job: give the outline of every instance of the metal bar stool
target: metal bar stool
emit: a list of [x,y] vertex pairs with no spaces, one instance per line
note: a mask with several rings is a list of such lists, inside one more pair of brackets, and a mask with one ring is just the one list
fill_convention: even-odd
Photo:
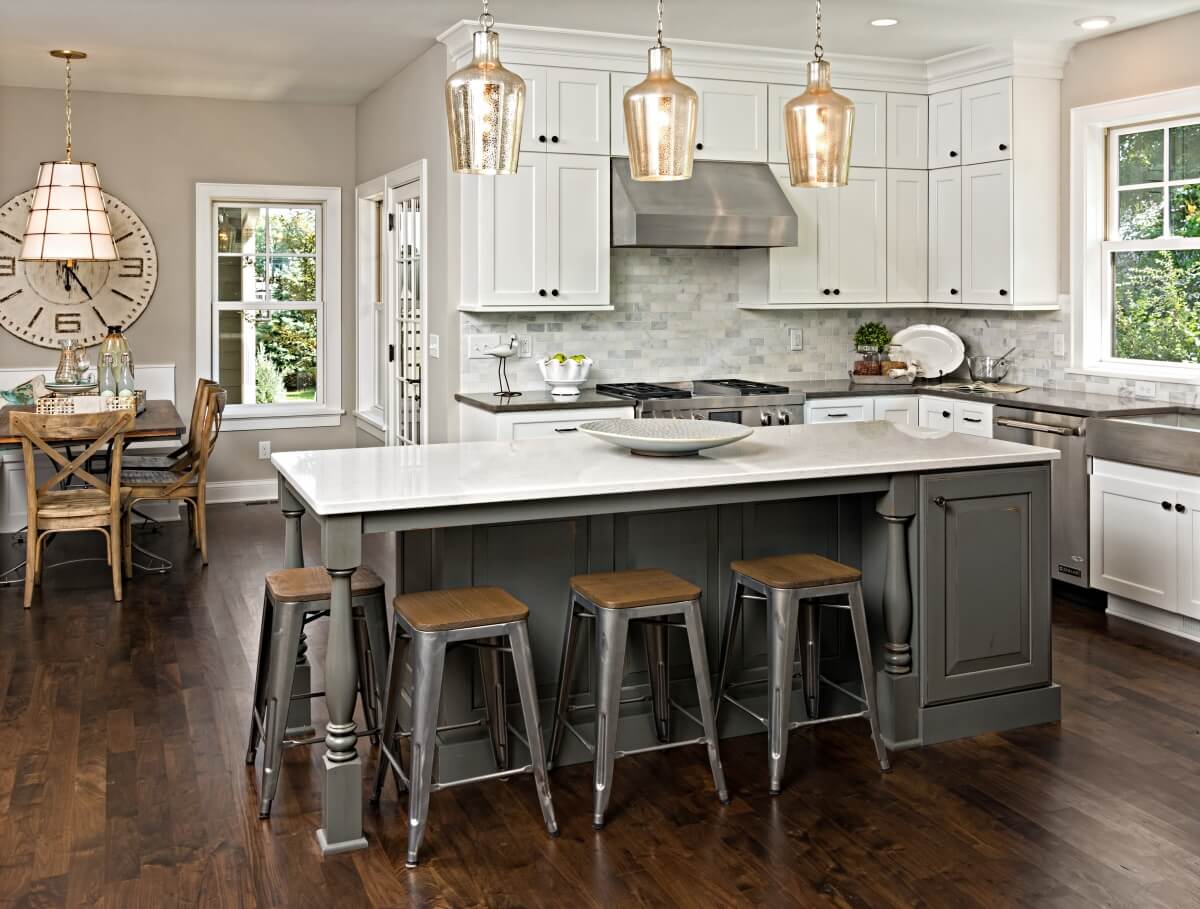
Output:
[[[390,765],[396,776],[398,791],[408,790],[409,829],[407,867],[415,867],[426,826],[431,792],[456,786],[532,772],[546,826],[551,836],[559,835],[546,773],[533,663],[527,627],[528,607],[499,587],[476,587],[433,591],[397,596],[393,603],[397,641],[392,656],[379,761],[371,801],[378,804]],[[479,649],[485,674],[485,702],[498,770],[467,779],[443,782],[432,779],[439,732],[478,724],[437,725],[446,651],[459,644]],[[525,725],[525,736],[507,723],[503,686],[488,682],[488,675],[503,677],[494,661],[504,653],[512,653]],[[406,649],[412,666],[411,730],[402,730],[399,719]],[[530,752],[530,763],[516,768],[509,767],[508,731],[524,743]],[[400,737],[410,738],[412,774],[405,774],[399,747]],[[506,731],[502,742],[495,732],[500,726]]]
[[[246,763],[254,765],[260,740],[265,746],[259,790],[259,817],[268,818],[278,786],[284,749],[323,742],[324,735],[295,740],[285,737],[291,701],[324,696],[322,691],[293,695],[293,682],[304,629],[310,622],[329,616],[331,589],[330,576],[323,567],[282,569],[267,574]],[[366,729],[357,735],[377,737],[382,701],[381,683],[386,674],[389,649],[386,602],[383,581],[367,567],[359,567],[352,576],[352,602],[358,669],[357,675]]]
[[[789,731],[796,728],[857,717],[867,718],[878,761],[884,773],[890,770],[889,758],[879,730],[872,658],[861,585],[861,571],[814,554],[795,554],[731,562],[732,577],[716,697],[716,711],[725,700],[763,724],[768,730],[770,794],[780,793],[786,762]],[[729,666],[745,598],[765,602],[767,611],[768,716],[764,718],[727,694]],[[850,611],[863,689],[862,697],[820,675],[820,610],[825,607]],[[802,610],[806,621],[801,663],[809,719],[790,721],[794,658],[799,636],[798,621]],[[818,718],[820,685],[831,686],[863,706],[861,711],[832,717]],[[847,604],[827,603],[824,598],[846,596]]]
[[[700,607],[701,588],[659,568],[584,575],[571,578],[570,612],[565,632],[549,748],[549,761],[552,766],[563,741],[564,730],[573,733],[593,755],[594,795],[593,827],[602,829],[612,787],[614,761],[617,757],[689,745],[706,744],[717,796],[726,805],[729,797],[720,758]],[[618,751],[616,746],[620,704],[641,701],[645,698],[620,699],[629,625],[636,620],[645,630],[650,686],[657,745]],[[686,630],[699,702],[700,718],[670,699],[666,639],[666,630]],[[595,620],[595,705],[568,706],[569,695],[581,625],[586,620]],[[672,706],[703,730],[700,736],[678,741],[670,741],[670,710]],[[565,718],[569,711],[595,709],[594,743],[588,742]],[[669,621],[677,615],[683,622]]]

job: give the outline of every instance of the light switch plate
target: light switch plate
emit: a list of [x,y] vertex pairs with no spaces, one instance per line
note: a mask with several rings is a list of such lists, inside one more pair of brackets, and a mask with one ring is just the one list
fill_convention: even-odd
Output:
[[504,342],[500,334],[474,334],[467,337],[467,358],[472,359],[488,359],[487,351],[492,349]]
[[532,339],[528,336],[519,338],[519,358],[528,358],[532,357]]
[[803,330],[800,328],[788,328],[788,335],[789,351],[799,351],[803,350]]
[[1061,333],[1055,333],[1053,337],[1053,352],[1055,356],[1065,356],[1065,334]]
[[431,334],[428,338],[428,352],[430,357],[434,359],[440,358],[440,341],[439,336],[435,334]]
[[271,442],[268,440],[262,440],[258,442],[258,458],[261,460],[269,460],[271,456]]
[[1137,381],[1135,385],[1135,397],[1139,399],[1154,399],[1156,395],[1156,383],[1149,381]]

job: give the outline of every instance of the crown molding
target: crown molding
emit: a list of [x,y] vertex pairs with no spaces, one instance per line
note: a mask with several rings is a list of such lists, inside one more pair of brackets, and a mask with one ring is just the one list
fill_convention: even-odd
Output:
[[[965,50],[926,61],[856,55],[829,54],[837,87],[929,93],[1006,76],[1025,76],[1060,79],[1071,46],[1057,43],[1005,42]],[[522,64],[605,69],[616,72],[640,72],[645,68],[650,36],[632,35],[498,23],[504,60]],[[673,39],[675,71],[681,76],[789,84],[802,84],[808,51]],[[466,62],[478,22],[464,19],[440,34],[437,40],[445,45],[452,67]]]

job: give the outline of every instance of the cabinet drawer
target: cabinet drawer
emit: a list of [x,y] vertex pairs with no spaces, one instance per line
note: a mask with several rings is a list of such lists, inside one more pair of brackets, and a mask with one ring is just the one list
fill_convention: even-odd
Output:
[[526,439],[547,438],[563,435],[576,435],[578,427],[589,420],[576,420],[536,421],[513,421],[511,439],[517,441]]
[[810,424],[821,423],[835,423],[866,422],[874,419],[874,399],[865,398],[829,399],[807,404],[805,408],[805,422]]
[[954,415],[952,402],[942,399],[922,396],[919,400],[919,426],[923,428],[950,431],[954,430]]
[[953,405],[953,428],[955,432],[991,438],[993,434],[992,419],[992,405],[961,402],[955,401]]
[[916,396],[902,395],[895,396],[881,396],[874,399],[874,419],[878,421],[887,421],[903,425],[918,426],[918,401]]

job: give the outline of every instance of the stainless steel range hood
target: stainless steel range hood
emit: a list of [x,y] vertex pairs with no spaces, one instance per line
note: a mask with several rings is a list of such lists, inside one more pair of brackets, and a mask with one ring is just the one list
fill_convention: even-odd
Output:
[[612,246],[617,247],[752,248],[795,246],[799,240],[796,214],[766,163],[696,162],[691,180],[666,182],[639,182],[631,178],[628,158],[612,158],[611,162],[612,178]]

